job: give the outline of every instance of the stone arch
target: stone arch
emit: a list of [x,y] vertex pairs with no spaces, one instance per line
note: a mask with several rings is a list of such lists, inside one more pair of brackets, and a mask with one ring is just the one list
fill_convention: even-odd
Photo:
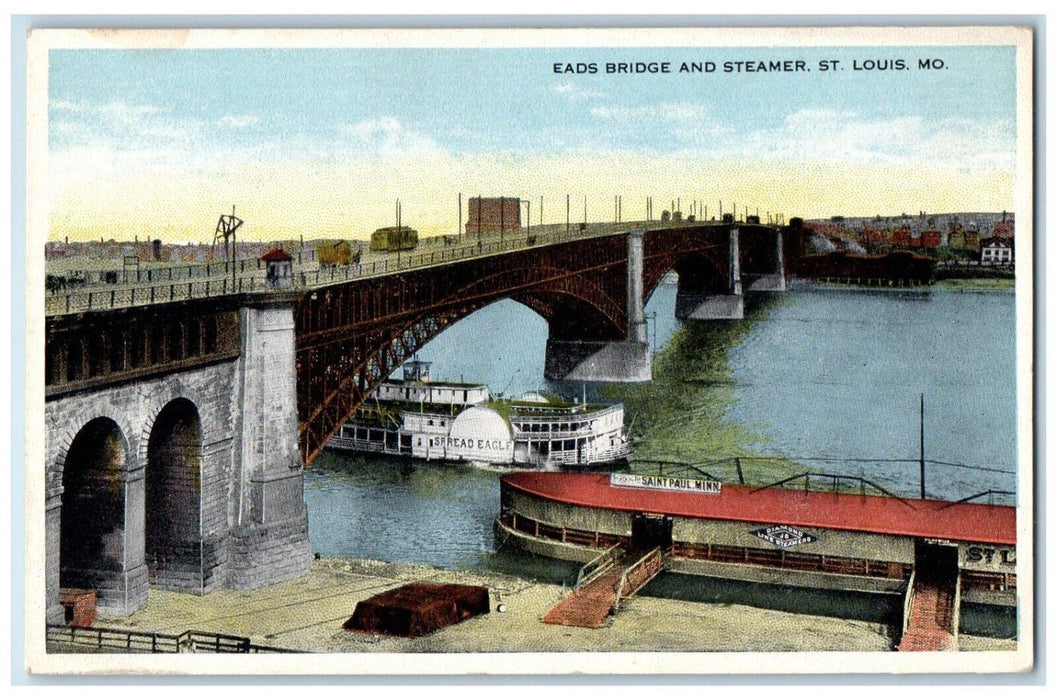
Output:
[[123,576],[130,558],[126,533],[127,496],[125,479],[130,463],[129,447],[124,432],[112,418],[98,417],[89,421],[77,432],[65,454],[62,465],[62,481],[63,491],[60,520],[59,567],[60,586],[98,590],[101,608],[114,607],[114,601],[109,599],[115,592],[123,598],[124,589]]
[[183,397],[168,401],[151,424],[146,444],[145,511],[145,557],[151,582],[163,588],[178,590],[202,590],[202,564],[201,489],[203,430],[198,408],[192,401]]

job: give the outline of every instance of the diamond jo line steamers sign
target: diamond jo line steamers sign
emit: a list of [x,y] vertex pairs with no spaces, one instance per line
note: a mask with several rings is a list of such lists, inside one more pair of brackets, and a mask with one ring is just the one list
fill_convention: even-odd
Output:
[[798,545],[810,543],[818,540],[815,536],[786,525],[778,525],[761,528],[753,531],[752,534],[780,548],[790,548]]

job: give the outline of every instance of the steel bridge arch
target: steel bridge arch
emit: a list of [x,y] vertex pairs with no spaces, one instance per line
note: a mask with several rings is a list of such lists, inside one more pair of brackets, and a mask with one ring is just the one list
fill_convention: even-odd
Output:
[[[304,465],[309,464],[367,396],[398,367],[442,331],[476,311],[506,297],[523,304],[551,323],[561,319],[561,313],[572,307],[589,319],[584,331],[614,338],[626,333],[626,311],[623,300],[607,289],[606,282],[618,281],[623,292],[626,268],[610,261],[588,272],[549,264],[502,269],[484,275],[416,309],[413,305],[392,309],[387,323],[351,324],[342,308],[323,311],[324,325],[337,322],[337,328],[298,328],[297,370],[300,446]],[[332,288],[317,293],[316,304],[348,304],[347,296]],[[411,284],[405,279],[386,278],[396,290],[387,291],[395,298],[411,300],[401,289]],[[367,294],[379,294],[376,288],[363,288]],[[295,317],[303,320],[307,314],[300,312]]]

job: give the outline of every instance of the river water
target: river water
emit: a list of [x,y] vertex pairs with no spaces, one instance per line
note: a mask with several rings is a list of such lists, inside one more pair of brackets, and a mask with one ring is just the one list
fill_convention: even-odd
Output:
[[[749,481],[761,484],[803,469],[860,475],[902,495],[918,494],[919,400],[925,394],[925,452],[929,462],[926,475],[929,497],[956,499],[991,489],[1015,492],[1016,428],[1014,294],[1004,291],[881,291],[804,287],[783,294],[751,297],[744,321],[680,325],[674,318],[675,285],[661,285],[648,303],[651,342],[655,342],[654,383],[585,388],[590,395],[624,401],[636,457],[702,462],[738,456]],[[525,567],[548,566],[493,553],[492,522],[499,508],[498,473],[474,468],[412,463],[327,450],[307,469],[305,491],[313,550],[322,554],[427,563],[447,568],[485,568],[526,573]],[[420,359],[433,361],[433,379],[480,381],[509,396],[542,387],[576,396],[586,387],[548,384],[542,379],[547,323],[515,302],[503,300],[448,328],[420,352]],[[726,462],[713,470],[720,479],[736,478]],[[656,467],[632,461],[631,469],[647,472]],[[562,566],[541,576],[564,578]],[[995,497],[997,502],[1015,502],[1012,495]]]

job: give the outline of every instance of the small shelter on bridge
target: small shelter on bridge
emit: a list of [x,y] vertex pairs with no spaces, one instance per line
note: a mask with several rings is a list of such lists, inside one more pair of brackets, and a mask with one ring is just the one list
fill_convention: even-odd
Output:
[[267,280],[271,286],[279,288],[291,288],[293,281],[292,256],[284,250],[276,248],[269,251],[259,259],[267,264]]

